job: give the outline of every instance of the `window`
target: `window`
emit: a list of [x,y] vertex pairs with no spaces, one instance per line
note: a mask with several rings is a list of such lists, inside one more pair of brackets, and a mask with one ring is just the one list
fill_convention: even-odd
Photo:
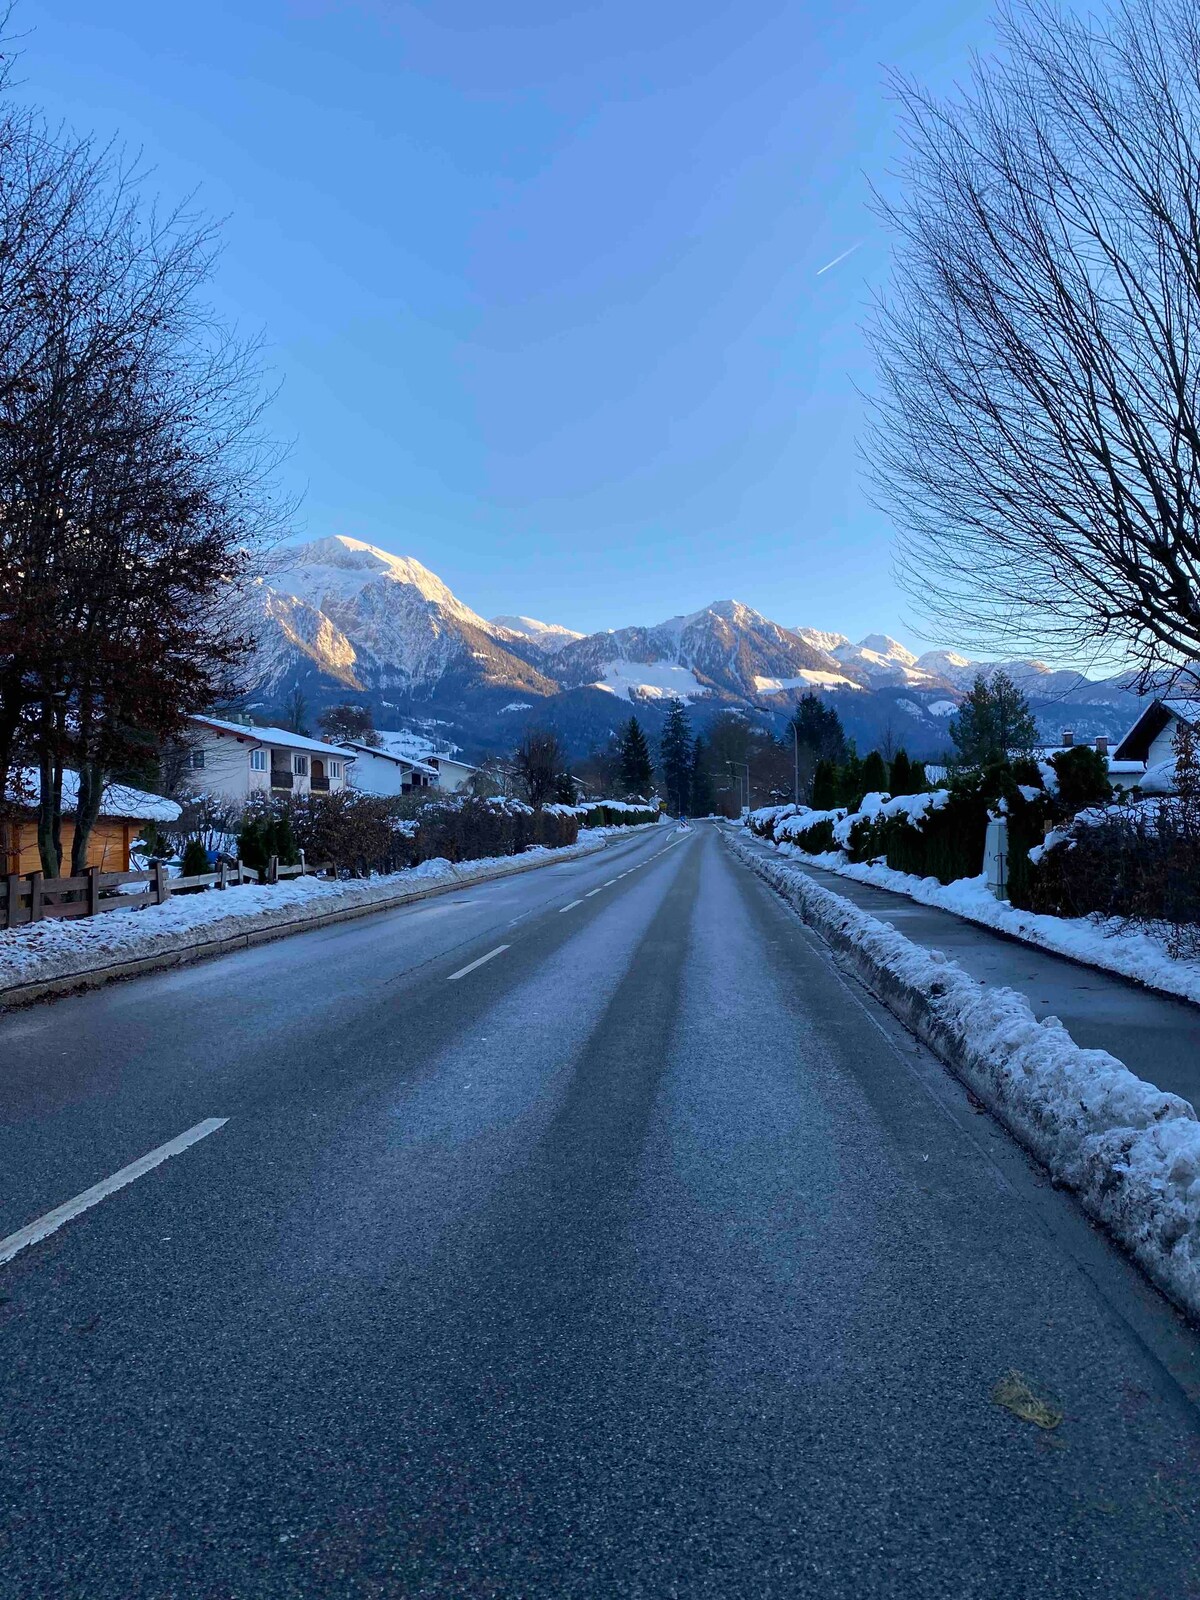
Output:
[[268,771],[269,765],[268,752],[262,748],[251,751],[250,758],[251,771],[262,772]]
[[342,774],[342,764],[338,761],[330,761],[329,766],[329,776],[334,779],[340,778]]
[[189,750],[187,758],[187,765],[189,770],[202,770],[205,766],[205,751],[201,748]]
[[304,776],[308,775],[309,769],[309,759],[307,755],[298,754],[294,754],[292,761],[292,769],[294,774],[298,776]]

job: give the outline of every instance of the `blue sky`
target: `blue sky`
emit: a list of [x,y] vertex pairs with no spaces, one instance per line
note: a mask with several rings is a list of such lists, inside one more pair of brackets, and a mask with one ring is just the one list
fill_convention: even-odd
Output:
[[[887,242],[866,209],[868,178],[884,180],[898,150],[882,72],[893,65],[944,88],[992,38],[987,7],[966,3],[824,5],[714,0],[428,0],[247,0],[194,7],[133,0],[22,0],[22,95],[72,123],[140,147],[165,200],[198,188],[200,205],[227,219],[216,296],[221,312],[265,333],[281,387],[272,426],[292,443],[288,480],[304,497],[297,530],[308,537],[345,532],[423,561],[484,615],[518,610],[585,630],[651,621],[733,595],[785,623],[912,637],[890,571],[891,529],[866,501],[854,447],[870,373],[859,329],[871,289],[887,279]],[[848,259],[818,277],[822,265],[859,243]]]

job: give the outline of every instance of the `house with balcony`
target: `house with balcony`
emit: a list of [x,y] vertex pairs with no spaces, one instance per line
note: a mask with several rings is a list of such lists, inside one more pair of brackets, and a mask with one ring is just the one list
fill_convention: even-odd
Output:
[[356,758],[351,751],[273,726],[261,726],[206,716],[191,717],[185,755],[187,785],[193,790],[243,803],[256,795],[281,794],[337,793],[348,786],[348,769]]
[[438,774],[435,767],[426,762],[396,754],[382,748],[355,741],[341,741],[338,746],[352,758],[349,780],[352,788],[363,793],[380,796],[398,796],[438,787]]

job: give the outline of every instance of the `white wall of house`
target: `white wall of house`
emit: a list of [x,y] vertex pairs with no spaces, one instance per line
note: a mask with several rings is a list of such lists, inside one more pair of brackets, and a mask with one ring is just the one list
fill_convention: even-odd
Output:
[[1146,763],[1147,769],[1175,758],[1174,741],[1178,726],[1178,719],[1172,715],[1167,724],[1150,745]]
[[[272,793],[304,795],[313,792],[314,777],[320,792],[338,792],[346,787],[350,756],[334,747],[277,729],[218,723],[214,721],[194,720],[188,735],[188,784],[192,790],[225,797],[235,803],[245,803],[252,795]],[[289,776],[290,784],[273,783],[272,774]]]
[[350,769],[350,785],[353,789],[376,796],[398,796],[407,790],[406,779],[412,771],[404,764],[386,756],[356,749],[354,761]]
[[465,787],[470,781],[476,769],[467,764],[440,755],[430,758],[431,764],[436,766],[438,773],[437,787],[446,792],[457,792]]

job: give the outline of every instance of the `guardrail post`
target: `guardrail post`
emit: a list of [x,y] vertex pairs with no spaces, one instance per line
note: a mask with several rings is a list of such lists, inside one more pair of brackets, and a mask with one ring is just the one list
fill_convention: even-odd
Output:
[[162,861],[157,861],[154,866],[154,883],[156,899],[156,903],[161,905],[169,898],[171,892],[169,879],[165,865]]
[[43,914],[43,889],[44,875],[41,869],[29,874],[29,920],[33,922],[41,919]]
[[220,890],[225,890],[228,886],[228,867],[226,862],[222,860],[219,865],[219,880],[217,886]]
[[99,894],[100,888],[99,867],[90,865],[86,870],[88,882],[87,893],[88,915],[93,916],[99,913]]
[[266,880],[269,884],[278,884],[278,879],[279,861],[277,856],[271,856],[268,862]]
[[305,876],[307,872],[304,849],[299,849],[299,855],[300,875]]

